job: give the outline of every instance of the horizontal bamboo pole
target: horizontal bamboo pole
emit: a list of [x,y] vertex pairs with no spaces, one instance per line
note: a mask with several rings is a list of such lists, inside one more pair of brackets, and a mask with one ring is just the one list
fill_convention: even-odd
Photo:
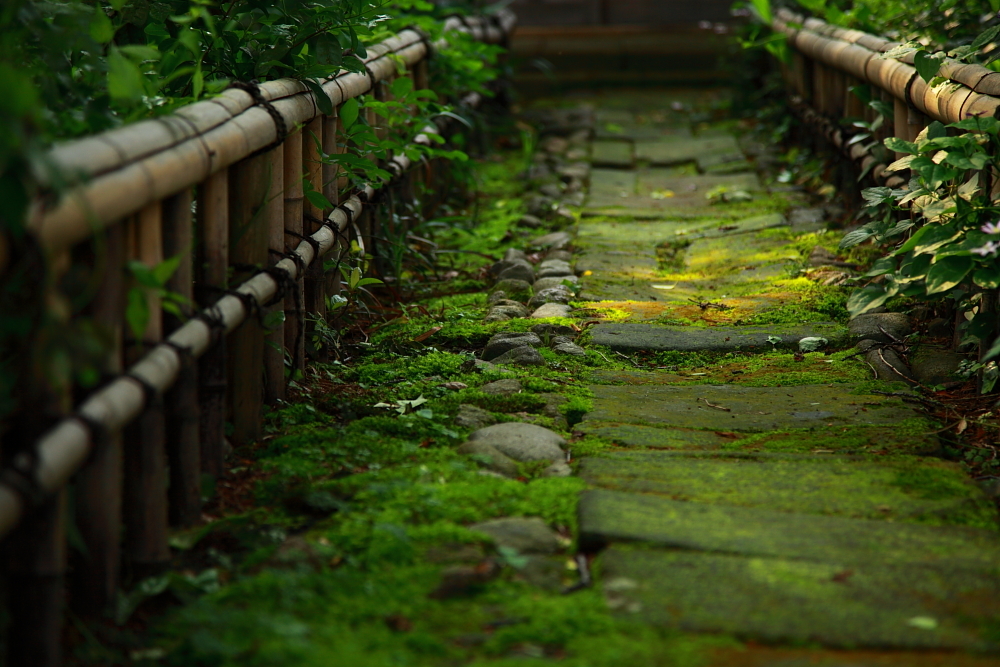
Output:
[[[277,129],[268,111],[255,104],[249,93],[234,89],[208,101],[195,103],[161,119],[146,121],[53,148],[51,157],[64,178],[87,179],[66,193],[52,209],[37,212],[27,224],[44,248],[52,250],[68,247],[150,204],[191,186],[277,140]],[[365,73],[343,73],[320,84],[333,106],[368,92],[378,82],[395,74],[397,60],[411,66],[428,56],[428,45],[415,30],[407,30],[368,49]],[[301,81],[279,80],[260,85],[261,93],[281,115],[288,129],[304,123],[320,114],[312,92]],[[500,42],[516,20],[511,12],[502,12],[495,24],[480,18],[448,19],[444,29],[467,32],[485,41]],[[433,47],[442,49],[448,42],[440,39]],[[45,182],[46,174],[37,175]]]

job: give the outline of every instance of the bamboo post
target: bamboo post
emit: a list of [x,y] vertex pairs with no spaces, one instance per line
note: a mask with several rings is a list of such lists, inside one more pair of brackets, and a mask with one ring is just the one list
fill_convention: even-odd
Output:
[[[284,200],[283,205],[284,229],[291,233],[289,240],[293,248],[299,241],[297,235],[303,235],[303,215],[304,211],[302,158],[303,134],[301,130],[297,130],[287,136],[283,146],[283,166]],[[292,369],[293,376],[304,372],[304,307],[305,303],[303,281],[297,281],[297,294],[287,295],[284,301],[285,315],[285,343],[291,354],[295,365]]]
[[[284,303],[280,302],[266,309],[265,317],[268,321],[267,341],[264,351],[265,385],[265,402],[272,406],[285,399],[285,330],[283,320]],[[279,254],[284,252],[285,231],[284,208],[284,148],[278,148],[269,152],[269,184],[266,214],[268,233],[268,247]],[[275,318],[279,321],[271,323]],[[275,261],[268,261],[273,265]]]
[[[333,114],[324,117],[323,140],[323,150],[326,155],[340,154],[343,150],[339,143],[342,132],[342,124],[339,117],[339,108],[335,108]],[[324,164],[323,171],[324,194],[330,202],[335,205],[339,204],[340,191],[339,186],[339,167],[334,163]],[[341,285],[339,271],[324,272],[325,287],[325,296],[339,294]],[[335,260],[339,255],[339,250],[331,253],[330,259]],[[338,238],[337,249],[343,246]]]
[[[206,307],[217,299],[219,291],[228,288],[229,244],[229,184],[229,170],[220,170],[204,181],[199,189],[198,207],[200,236],[199,283],[201,287],[200,305]],[[199,359],[198,370],[201,416],[199,437],[201,446],[201,471],[215,479],[224,471],[227,374],[226,373],[226,340],[220,335],[214,345]]]
[[[140,574],[158,571],[170,558],[167,536],[167,498],[166,425],[162,395],[149,396],[146,408],[138,419],[126,429],[124,451],[125,477],[123,511],[127,551],[135,571]],[[153,268],[163,260],[162,205],[157,202],[143,208],[126,228],[126,254]],[[162,339],[163,323],[159,296],[147,291],[148,320],[140,341],[134,339],[126,349],[127,362],[132,363],[141,357],[145,349]]]
[[[303,133],[303,144],[302,153],[305,178],[315,191],[323,192],[323,166],[321,152],[324,124],[322,116],[318,116],[306,124]],[[305,296],[304,309],[319,322],[325,321],[326,309],[324,283],[323,263],[320,261],[309,267],[304,280]],[[305,216],[303,234],[310,235],[317,231],[321,225],[313,220],[323,220],[324,210],[307,200],[303,203]],[[306,326],[307,335],[313,335],[314,327]]]
[[[95,617],[110,610],[118,588],[121,556],[123,468],[122,433],[111,433],[95,444],[91,458],[76,476],[75,520],[87,553],[77,566],[73,582],[72,598],[76,609],[85,616]],[[122,372],[123,319],[125,292],[125,263],[124,228],[120,224],[109,227],[103,235],[104,243],[99,256],[103,265],[101,282],[91,306],[91,315],[95,323],[106,331],[111,342],[102,371],[108,375],[116,375]]]
[[[191,526],[199,520],[201,512],[201,456],[199,414],[198,369],[193,359],[189,356],[184,359],[180,374],[170,391],[165,396],[167,423],[167,454],[169,466],[169,516],[171,524],[177,526]],[[163,222],[164,252],[169,257],[180,256],[180,263],[167,285],[168,290],[189,304],[193,304],[194,263],[192,257],[194,243],[192,213],[192,189],[185,189],[163,201]],[[164,314],[168,333],[182,325],[183,321],[175,316]]]
[[[241,283],[253,274],[251,267],[265,267],[268,261],[268,237],[267,200],[269,192],[269,175],[270,157],[265,154],[243,160],[232,168],[232,186],[229,192],[229,209],[230,215],[229,236],[230,262],[237,267],[234,273],[234,282]],[[262,436],[263,398],[263,374],[265,331],[256,318],[251,318],[230,335],[228,349],[229,412],[233,426],[232,438],[234,448],[258,440]]]
[[60,667],[62,663],[62,632],[66,559],[66,493],[64,489],[47,500],[27,516],[20,526],[8,537],[9,573],[6,591],[10,607],[10,619],[6,629],[7,645],[6,664],[11,666]]

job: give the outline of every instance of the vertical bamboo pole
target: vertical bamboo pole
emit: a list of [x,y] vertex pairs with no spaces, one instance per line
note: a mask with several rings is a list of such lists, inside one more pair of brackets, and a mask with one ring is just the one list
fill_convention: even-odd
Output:
[[[212,175],[202,183],[199,189],[198,209],[200,238],[199,283],[202,289],[201,306],[207,307],[217,299],[219,291],[228,287],[229,245],[229,170],[222,170]],[[198,369],[201,416],[199,437],[201,446],[201,466],[203,473],[214,478],[221,476],[224,469],[227,372],[226,374],[226,340],[221,336],[199,360]]]
[[[335,108],[333,114],[324,117],[323,140],[323,150],[327,155],[340,154],[343,149],[340,145],[342,124],[339,117],[339,108]],[[339,167],[334,163],[324,164],[323,171],[324,193],[328,200],[335,205],[339,204]],[[324,290],[327,296],[339,294],[340,290],[340,279],[339,270],[324,273],[324,278],[325,285]],[[336,259],[339,255],[339,250],[342,246],[338,237],[334,248],[327,258]]]
[[[197,363],[189,356],[185,356],[177,379],[165,398],[167,418],[167,454],[169,466],[169,516],[172,526],[191,526],[199,520],[201,512],[201,458],[199,412],[198,375]],[[189,304],[193,304],[194,288],[192,189],[186,189],[164,200],[163,205],[164,252],[169,257],[180,257],[179,265],[167,284],[168,289]],[[172,331],[183,323],[181,319],[165,313],[166,331]]]
[[56,494],[31,512],[7,539],[9,559],[7,593],[10,603],[10,621],[6,628],[7,644],[6,664],[13,666],[58,667],[62,664],[62,631],[66,558],[66,490]]
[[[315,191],[323,192],[323,165],[321,157],[324,123],[322,116],[318,116],[307,123],[303,131],[303,144],[302,153],[305,178]],[[318,258],[310,265],[305,277],[305,310],[319,322],[325,322],[326,311],[323,260]],[[312,220],[322,220],[324,215],[323,209],[306,200],[304,204],[305,219],[303,223],[304,234],[310,235],[319,229],[320,224]],[[306,326],[307,336],[312,334],[316,327]]]
[[[297,130],[287,136],[283,146],[283,166],[284,200],[283,205],[284,229],[292,233],[288,239],[290,247],[297,247],[299,240],[296,235],[303,234],[303,221],[304,203],[303,199],[302,164],[303,134],[301,130]],[[289,349],[295,365],[292,369],[293,376],[304,372],[304,306],[305,302],[303,280],[297,282],[297,294],[289,295],[284,299],[285,317],[285,345]]]
[[[137,574],[156,572],[171,558],[167,541],[167,499],[166,426],[162,396],[149,396],[146,408],[140,416],[125,432],[124,460],[125,474],[123,512],[126,540],[126,550]],[[154,267],[163,261],[162,207],[160,202],[155,202],[141,210],[126,230],[128,255],[149,267]],[[134,362],[152,345],[162,339],[163,323],[160,298],[149,292],[146,296],[149,316],[141,340],[134,340],[125,353],[128,363]]]
[[[77,473],[74,504],[76,524],[87,552],[76,567],[72,597],[76,609],[84,616],[95,617],[109,611],[114,600],[119,580],[121,548],[123,471],[122,433],[115,433],[94,444],[93,452],[87,464]],[[99,256],[103,261],[102,279],[91,307],[91,314],[95,323],[107,332],[111,343],[102,370],[106,375],[116,375],[122,372],[122,349],[125,288],[125,253],[123,224],[110,226],[104,233],[104,246]]]
[[[269,192],[268,171],[271,159],[269,155],[260,155],[240,161],[232,169],[232,186],[229,193],[230,226],[229,231],[230,260],[233,265],[243,265],[234,272],[234,282],[241,283],[253,274],[249,267],[262,267],[267,265],[269,232],[266,207]],[[228,357],[229,405],[233,430],[232,438],[234,448],[260,439],[262,434],[265,331],[256,318],[252,317],[229,336]]]
[[[898,99],[893,98],[894,115],[892,132],[895,137],[906,140],[909,135],[909,130],[908,121],[909,111],[905,102]],[[895,152],[895,159],[900,159],[906,154]]]
[[[270,405],[275,405],[285,398],[285,334],[284,323],[280,319],[271,325],[270,321],[283,314],[284,306],[282,301],[267,309],[266,316],[269,321],[266,346],[264,350],[265,385],[265,402]],[[284,252],[284,148],[277,148],[269,153],[269,185],[266,217],[268,229],[268,247],[277,252]],[[273,265],[277,258],[273,257],[268,263]]]
[[414,85],[416,90],[423,90],[429,88],[429,79],[427,58],[425,58],[414,65],[413,71]]

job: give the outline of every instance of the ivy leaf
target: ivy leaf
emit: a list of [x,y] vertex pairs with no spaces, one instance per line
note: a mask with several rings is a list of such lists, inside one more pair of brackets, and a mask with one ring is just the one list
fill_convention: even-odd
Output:
[[938,73],[942,60],[946,55],[942,52],[930,54],[925,51],[917,51],[914,56],[914,65],[918,73],[925,82],[930,82]]
[[301,81],[312,91],[314,99],[321,113],[328,116],[333,114],[334,110],[331,100],[322,87],[316,80],[308,78]]
[[926,291],[928,295],[948,291],[960,283],[973,268],[974,260],[968,256],[950,256],[941,258],[929,268],[926,277]]
[[350,128],[355,124],[358,119],[359,113],[359,104],[356,98],[352,98],[344,102],[340,107],[339,112],[342,123],[345,130]]
[[920,152],[916,144],[911,142],[900,139],[896,137],[889,137],[884,142],[884,144],[888,149],[896,152],[914,155]]
[[977,285],[986,289],[995,289],[1000,287],[1000,267],[991,266],[978,269],[973,276],[973,282]]

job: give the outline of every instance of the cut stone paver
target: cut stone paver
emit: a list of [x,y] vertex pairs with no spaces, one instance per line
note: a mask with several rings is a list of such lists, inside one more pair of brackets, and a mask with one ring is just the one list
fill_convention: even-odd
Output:
[[755,453],[732,453],[624,452],[601,457],[584,458],[578,471],[583,478],[596,485],[619,490],[656,494],[691,502],[770,508],[774,510],[902,521],[917,521],[988,527],[997,525],[997,509],[957,464],[906,457],[883,459],[821,455],[798,455]]
[[679,501],[654,495],[597,489],[583,492],[579,505],[580,539],[589,549],[610,542],[638,542],[660,547],[761,557],[784,558],[836,564],[848,568],[880,563],[932,566],[956,573],[966,571],[995,577],[1000,551],[1000,535],[995,531],[974,528],[879,521]]
[[694,327],[655,325],[642,323],[622,322],[598,324],[591,329],[591,339],[594,344],[607,346],[613,350],[622,352],[651,351],[767,351],[774,349],[797,349],[799,340],[808,337],[822,337],[827,339],[833,348],[846,344],[847,333],[844,327],[831,323],[817,323],[801,325],[782,325],[702,328]]
[[873,425],[898,423],[915,417],[915,413],[898,399],[850,393],[852,385],[811,385],[787,387],[751,387],[732,385],[656,386],[622,386],[595,385],[588,387],[594,392],[593,409],[585,415],[584,421],[661,424],[685,428],[756,432],[789,429],[840,427],[847,425]]
[[735,154],[742,158],[742,154],[734,137],[729,136],[706,138],[683,138],[679,137],[673,140],[649,141],[636,142],[635,151],[637,160],[649,162],[652,166],[668,166],[698,160],[706,155],[721,155],[730,156]]
[[585,421],[575,427],[576,431],[583,434],[601,438],[622,447],[635,447],[661,449],[716,449],[728,439],[709,431],[687,429],[665,428],[634,424],[626,424]]
[[604,140],[593,142],[591,150],[591,162],[596,167],[630,168],[634,165],[633,146],[632,141],[616,140]]
[[627,617],[670,628],[696,632],[720,632],[770,642],[819,642],[828,646],[848,648],[869,647],[906,649],[939,648],[994,650],[998,647],[986,624],[1000,620],[996,606],[989,604],[1000,592],[994,578],[967,572],[942,573],[932,568],[892,564],[866,564],[845,568],[843,564],[829,561],[807,562],[777,558],[635,550],[613,548],[600,557],[604,591],[609,605]]

